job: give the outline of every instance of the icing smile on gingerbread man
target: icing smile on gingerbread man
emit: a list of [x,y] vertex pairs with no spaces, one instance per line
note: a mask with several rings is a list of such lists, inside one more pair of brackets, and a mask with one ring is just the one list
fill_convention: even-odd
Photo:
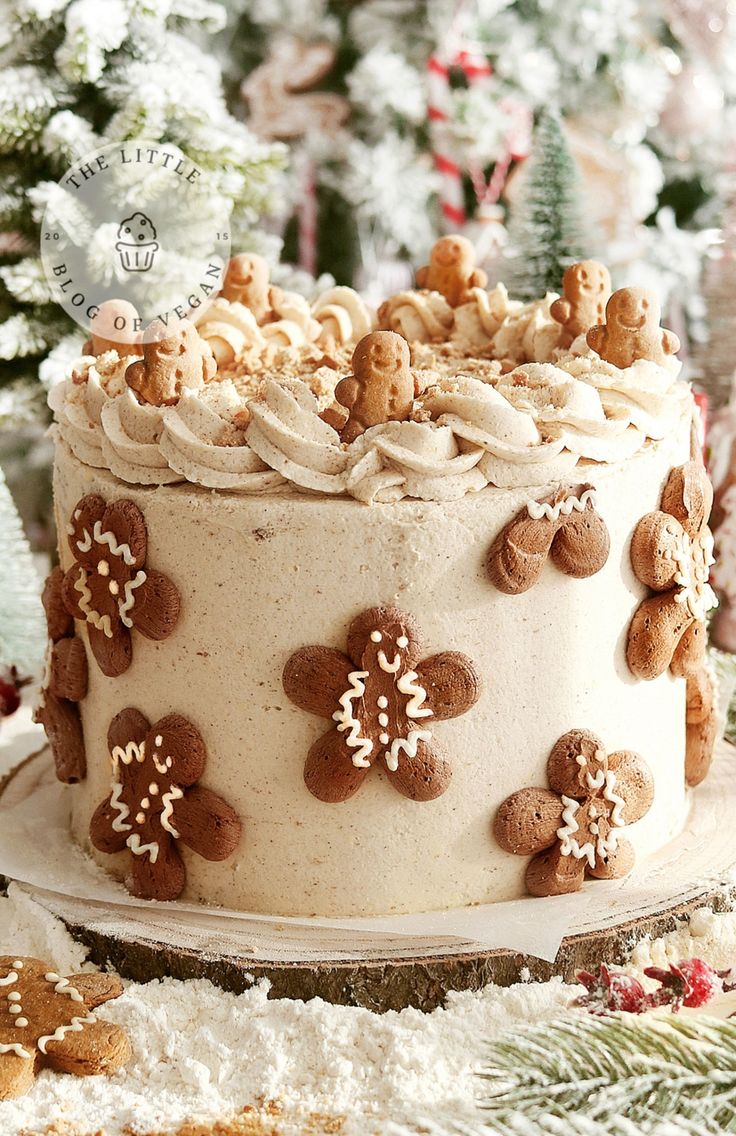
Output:
[[348,632],[348,655],[324,646],[304,647],[289,658],[284,671],[284,688],[291,701],[304,710],[335,721],[335,726],[311,746],[305,768],[305,783],[314,796],[326,802],[342,802],[355,794],[373,765],[382,762],[397,790],[414,801],[428,801],[440,796],[450,783],[451,769],[433,737],[432,722],[456,717],[470,709],[480,695],[480,680],[470,659],[457,652],[444,652],[420,662],[421,648],[419,633],[412,617],[393,608],[371,608],[353,621]]

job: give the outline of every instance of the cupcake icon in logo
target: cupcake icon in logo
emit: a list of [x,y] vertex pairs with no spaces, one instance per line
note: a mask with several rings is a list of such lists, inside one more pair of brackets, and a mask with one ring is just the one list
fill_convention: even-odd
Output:
[[124,219],[118,227],[116,249],[118,251],[123,269],[129,272],[147,272],[152,268],[155,255],[159,247],[156,237],[156,230],[151,220],[143,212],[134,212],[131,216]]

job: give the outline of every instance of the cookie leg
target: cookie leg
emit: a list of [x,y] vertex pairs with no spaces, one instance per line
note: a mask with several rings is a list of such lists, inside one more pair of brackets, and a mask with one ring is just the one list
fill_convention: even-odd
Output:
[[25,1095],[31,1088],[34,1078],[34,1060],[27,1058],[21,1057],[14,1053],[0,1054],[0,1101],[9,1100]]
[[388,773],[390,783],[401,793],[413,801],[428,801],[436,799],[446,791],[452,776],[451,767],[434,744],[419,740],[416,744],[416,757],[410,757],[403,753],[399,756],[397,770]]
[[124,1031],[114,1023],[99,1020],[85,1025],[81,1030],[67,1033],[62,1040],[47,1043],[45,1064],[55,1071],[81,1076],[113,1073],[127,1063],[131,1055],[130,1043]]

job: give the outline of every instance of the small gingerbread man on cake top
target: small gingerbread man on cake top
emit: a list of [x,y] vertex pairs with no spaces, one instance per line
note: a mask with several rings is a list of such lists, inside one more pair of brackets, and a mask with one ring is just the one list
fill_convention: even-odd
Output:
[[273,290],[270,285],[268,264],[264,258],[254,253],[243,253],[234,257],[229,261],[223,284],[222,293],[227,301],[240,303],[251,311],[260,325],[272,317],[273,303]]
[[171,405],[177,403],[185,388],[198,389],[215,377],[217,366],[210,345],[200,337],[194,325],[186,319],[181,319],[172,330],[167,330],[161,322],[152,323],[147,330],[143,347],[143,359],[132,363],[126,368],[125,378],[127,385],[136,392],[141,401],[158,406]]
[[389,421],[403,421],[408,419],[412,411],[414,398],[414,381],[410,366],[410,353],[408,344],[400,335],[391,331],[374,331],[363,337],[356,346],[352,360],[353,374],[339,382],[335,390],[335,399],[350,412],[341,432],[342,441],[350,443],[371,427]]
[[656,295],[650,291],[639,287],[618,289],[610,298],[606,306],[605,323],[591,328],[586,335],[587,344],[602,358],[616,367],[627,368],[641,358],[662,365],[679,350],[680,341],[672,331],[660,327],[661,309]]
[[134,355],[138,356],[141,352],[141,336],[140,332],[141,322],[138,311],[131,303],[120,299],[111,299],[101,304],[91,322],[91,335],[84,348],[84,354],[100,355],[111,350],[117,351],[119,357]]
[[459,235],[448,235],[439,239],[434,245],[431,251],[429,264],[420,268],[416,274],[416,282],[419,288],[440,292],[452,307],[456,307],[468,301],[472,289],[476,287],[484,288],[487,284],[487,274],[475,266],[475,251],[469,239]]
[[611,280],[609,271],[604,265],[594,260],[584,260],[569,266],[563,275],[563,296],[552,303],[550,313],[553,319],[561,325],[562,331],[559,346],[568,347],[577,337],[603,321],[606,305],[611,295]]

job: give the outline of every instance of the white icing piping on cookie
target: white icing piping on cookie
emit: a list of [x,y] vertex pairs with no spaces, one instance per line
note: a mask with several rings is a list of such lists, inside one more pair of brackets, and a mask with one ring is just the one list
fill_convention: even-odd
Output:
[[49,972],[44,976],[46,981],[54,985],[55,993],[67,995],[71,1000],[81,1003],[84,1003],[84,998],[75,987],[70,984],[69,979],[62,977],[54,972]]
[[434,713],[430,708],[422,706],[427,697],[426,689],[417,683],[418,676],[415,671],[411,670],[404,673],[396,682],[397,689],[403,694],[411,697],[405,709],[407,717],[416,719],[430,716]]
[[119,615],[122,623],[129,629],[133,627],[132,621],[127,614],[133,607],[135,603],[134,591],[146,581],[147,577],[146,573],[141,568],[132,580],[126,581],[124,588],[124,600],[118,600]]
[[382,650],[378,652],[377,657],[379,665],[384,672],[393,674],[397,673],[401,665],[400,655],[396,653],[392,663],[389,663],[385,654]]
[[164,806],[159,818],[162,828],[176,839],[179,839],[179,833],[171,822],[173,810],[174,801],[183,798],[183,791],[177,786],[172,785],[169,792],[163,794],[161,799]]
[[0,1043],[0,1056],[9,1053],[13,1053],[17,1056],[24,1059],[31,1059],[31,1054],[19,1043],[14,1043],[6,1044]]
[[553,506],[546,502],[529,501],[527,505],[527,510],[530,517],[535,520],[539,520],[544,517],[551,521],[556,521],[562,516],[569,516],[574,511],[583,512],[588,504],[595,508],[596,495],[594,489],[587,489],[579,499],[573,495],[569,496],[558,502]]
[[79,593],[79,608],[84,613],[86,621],[98,630],[102,631],[107,638],[112,638],[112,628],[109,614],[102,615],[91,607],[92,594],[87,584],[87,571],[79,565],[79,574],[73,589]]
[[119,832],[130,832],[133,826],[125,822],[130,813],[130,808],[121,800],[121,796],[123,787],[120,781],[115,780],[113,783],[110,800],[110,806],[120,814],[111,821],[111,826],[114,831]]
[[365,684],[362,680],[368,677],[369,671],[352,671],[348,677],[352,686],[340,696],[339,703],[342,709],[334,712],[333,718],[338,724],[337,728],[339,732],[349,731],[345,740],[347,746],[358,751],[352,755],[352,764],[358,768],[367,768],[372,763],[367,759],[373,750],[373,740],[360,736],[361,722],[354,717],[352,703],[354,699],[362,697],[365,692]]
[[384,755],[389,772],[397,772],[400,754],[405,753],[408,758],[413,759],[417,757],[417,742],[431,740],[432,733],[428,730],[410,730],[407,739],[399,738],[393,741],[390,748]]
[[42,1054],[46,1054],[47,1050],[46,1048],[49,1043],[62,1041],[67,1033],[74,1032],[81,1032],[85,1024],[96,1022],[96,1018],[92,1013],[85,1017],[75,1016],[69,1024],[59,1026],[52,1035],[46,1035],[38,1039],[38,1048]]
[[677,537],[674,549],[666,549],[665,560],[673,561],[676,567],[674,582],[679,589],[675,596],[675,602],[686,605],[691,616],[698,621],[704,621],[708,612],[717,604],[716,596],[708,581],[710,567],[716,562],[713,554],[714,540],[712,535],[708,529],[693,539],[684,531],[678,535],[673,530],[672,535]]
[[134,833],[126,840],[126,845],[134,855],[142,856],[148,854],[152,864],[156,864],[158,857],[160,848],[158,842],[153,841],[147,844],[142,843],[139,833]]

